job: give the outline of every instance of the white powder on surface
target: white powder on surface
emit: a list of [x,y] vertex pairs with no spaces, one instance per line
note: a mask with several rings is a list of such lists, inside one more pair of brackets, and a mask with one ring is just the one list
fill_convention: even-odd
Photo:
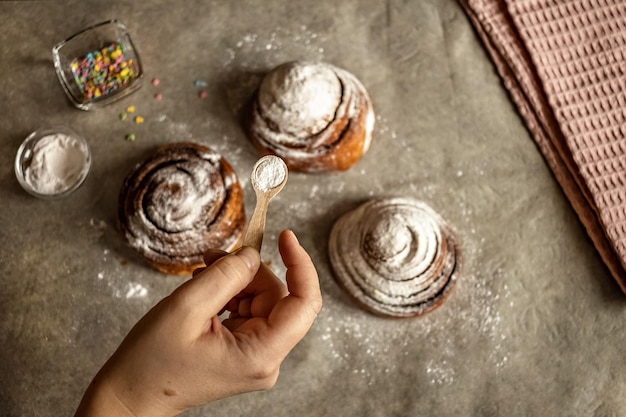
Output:
[[254,172],[255,182],[259,190],[266,191],[270,190],[278,186],[284,181],[286,174],[286,167],[283,161],[277,157],[269,157],[262,160],[256,168]]
[[70,188],[83,177],[88,166],[88,158],[86,149],[76,138],[62,133],[45,136],[39,140],[32,150],[32,160],[30,164],[25,170],[25,179],[27,183],[36,192],[40,194],[51,195],[63,192]]
[[127,299],[134,298],[142,298],[147,296],[148,295],[148,291],[145,287],[138,283],[129,283],[127,287],[127,291],[125,296]]
[[295,55],[301,55],[313,60],[322,60],[325,49],[323,45],[327,42],[326,36],[313,31],[305,25],[290,27],[276,27],[270,32],[249,33],[231,43],[229,48],[225,48],[224,67],[230,67],[235,61],[244,68],[256,68],[260,65],[272,65],[294,59]]

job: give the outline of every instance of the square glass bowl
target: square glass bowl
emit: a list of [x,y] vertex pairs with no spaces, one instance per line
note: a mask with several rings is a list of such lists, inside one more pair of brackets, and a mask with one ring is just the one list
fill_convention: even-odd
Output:
[[122,98],[137,90],[140,86],[143,72],[139,55],[126,28],[120,21],[113,19],[86,28],[54,46],[52,50],[55,69],[60,82],[67,96],[76,107],[83,110],[91,110],[109,104]]
[[64,197],[78,189],[88,175],[91,165],[91,154],[86,140],[75,131],[65,126],[57,126],[33,131],[22,143],[17,152],[15,160],[15,173],[18,181],[24,190],[37,197],[45,199],[54,199]]

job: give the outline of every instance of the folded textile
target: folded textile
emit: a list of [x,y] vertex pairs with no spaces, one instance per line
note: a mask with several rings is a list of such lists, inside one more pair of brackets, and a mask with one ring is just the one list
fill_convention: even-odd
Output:
[[626,293],[626,2],[616,0],[459,0],[490,54],[503,81],[541,152],[586,229],[595,246],[622,290]]

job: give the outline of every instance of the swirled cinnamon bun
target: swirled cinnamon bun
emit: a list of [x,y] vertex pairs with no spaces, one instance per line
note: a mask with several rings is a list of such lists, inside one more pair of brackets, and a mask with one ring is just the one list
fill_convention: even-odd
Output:
[[195,268],[203,266],[203,252],[209,248],[220,248],[227,251],[234,249],[241,241],[245,224],[245,214],[243,202],[243,192],[235,172],[227,161],[208,147],[192,143],[176,143],[158,147],[155,152],[137,166],[125,179],[119,197],[119,222],[122,233],[131,246],[142,254],[156,269],[169,274],[190,274]]
[[366,89],[356,77],[347,71],[325,63],[296,61],[284,64],[274,69],[265,76],[251,102],[246,129],[249,137],[262,154],[275,154],[283,159],[291,171],[306,172],[341,171],[346,170],[359,160],[370,147],[375,119],[372,103]]
[[440,305],[450,293],[456,281],[456,276],[459,269],[460,253],[454,233],[442,218],[426,204],[412,198],[394,197],[370,200],[339,218],[332,227],[329,243],[329,254],[336,281],[363,308],[378,315],[390,317],[412,317],[425,314]]

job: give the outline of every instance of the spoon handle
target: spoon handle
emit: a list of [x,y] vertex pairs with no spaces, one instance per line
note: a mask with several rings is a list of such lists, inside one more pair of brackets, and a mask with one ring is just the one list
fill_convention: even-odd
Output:
[[266,194],[257,193],[257,198],[256,205],[244,237],[242,246],[250,246],[260,251],[261,249],[265,226],[267,209],[269,203],[269,199]]

